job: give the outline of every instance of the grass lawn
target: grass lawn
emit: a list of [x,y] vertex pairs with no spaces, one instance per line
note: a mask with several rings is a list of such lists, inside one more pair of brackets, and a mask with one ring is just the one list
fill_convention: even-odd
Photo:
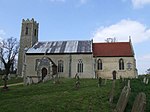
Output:
[[[0,92],[0,112],[87,112],[91,110],[91,112],[111,112],[112,110],[115,106],[118,100],[122,87],[119,80],[116,81],[116,84],[114,101],[113,105],[110,106],[109,101],[108,103],[109,98],[109,94],[111,90],[111,87],[112,81],[110,80],[107,81],[107,85],[99,87],[97,86],[97,82],[99,82],[95,79],[81,79],[81,84],[79,90],[75,90],[75,79],[69,79],[64,78],[60,79],[60,84],[53,84],[51,80],[45,83],[31,85],[29,86],[15,86],[8,88],[11,90],[4,92]],[[150,88],[149,86],[141,85],[141,81],[136,79],[131,81],[131,93],[128,105],[127,106],[126,112],[132,111],[131,110],[131,108],[133,104],[134,99],[138,92],[144,91],[146,93],[147,99],[146,112],[150,112],[150,97],[148,96],[150,93]]]

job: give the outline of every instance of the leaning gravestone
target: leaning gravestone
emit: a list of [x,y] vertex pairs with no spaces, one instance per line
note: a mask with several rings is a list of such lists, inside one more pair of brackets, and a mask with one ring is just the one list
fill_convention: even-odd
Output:
[[145,85],[146,81],[146,77],[144,77],[143,82]]
[[131,112],[144,112],[144,110],[146,107],[146,97],[145,93],[142,92],[137,95],[133,105],[132,110]]
[[129,95],[131,90],[132,89],[127,86],[125,86],[122,91],[116,106],[116,110],[115,108],[114,112],[124,112],[125,109],[128,101]]
[[109,102],[112,103],[113,101],[115,88],[115,80],[113,80],[112,85],[112,86],[109,98]]

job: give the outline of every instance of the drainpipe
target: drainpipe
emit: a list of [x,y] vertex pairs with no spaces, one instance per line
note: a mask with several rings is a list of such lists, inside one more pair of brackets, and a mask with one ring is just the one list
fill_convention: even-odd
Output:
[[69,54],[69,76],[71,79],[71,70],[72,60],[72,56],[73,55]]

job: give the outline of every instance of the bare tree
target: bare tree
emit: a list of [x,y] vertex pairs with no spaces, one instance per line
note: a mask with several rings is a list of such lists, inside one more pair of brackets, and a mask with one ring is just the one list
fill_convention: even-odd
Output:
[[148,68],[146,72],[148,74],[150,74],[150,68]]
[[8,74],[10,73],[11,66],[13,65],[15,58],[18,53],[19,49],[19,44],[16,38],[12,37],[9,38],[5,40],[2,40],[1,44],[0,45],[0,59],[4,65],[5,73],[3,77],[4,83],[4,87],[2,88],[6,89],[8,88],[7,85]]

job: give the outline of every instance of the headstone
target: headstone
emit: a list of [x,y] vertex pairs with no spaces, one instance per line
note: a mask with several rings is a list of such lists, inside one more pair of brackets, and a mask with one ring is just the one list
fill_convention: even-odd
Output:
[[129,93],[130,95],[131,88],[130,88],[127,86],[125,86],[122,90],[121,94],[117,103],[116,107],[115,112],[124,112],[125,109],[129,98]]
[[144,77],[143,81],[144,85],[146,81],[146,77]]
[[130,80],[128,80],[128,86],[130,89]]
[[131,112],[144,112],[144,111],[146,107],[146,97],[145,93],[142,92],[137,95],[133,105],[132,110]]
[[147,85],[149,83],[149,79],[148,77],[145,84]]
[[46,75],[42,81],[45,82],[50,79],[49,75]]
[[105,79],[104,85],[108,84],[107,83],[107,79]]
[[32,78],[28,76],[27,79],[27,85],[31,85],[33,81],[32,82]]
[[[56,84],[60,84],[59,75],[57,74],[53,75],[52,74],[53,83]],[[46,78],[49,80],[50,78],[51,77]]]
[[98,79],[98,86],[99,88],[102,84],[102,78],[100,76]]
[[77,79],[77,76],[79,76],[77,72],[75,75],[75,79]]
[[8,80],[12,79],[11,78],[9,73],[8,76]]
[[113,101],[115,88],[115,80],[113,80],[112,85],[112,86],[109,98],[109,102],[112,103]]

